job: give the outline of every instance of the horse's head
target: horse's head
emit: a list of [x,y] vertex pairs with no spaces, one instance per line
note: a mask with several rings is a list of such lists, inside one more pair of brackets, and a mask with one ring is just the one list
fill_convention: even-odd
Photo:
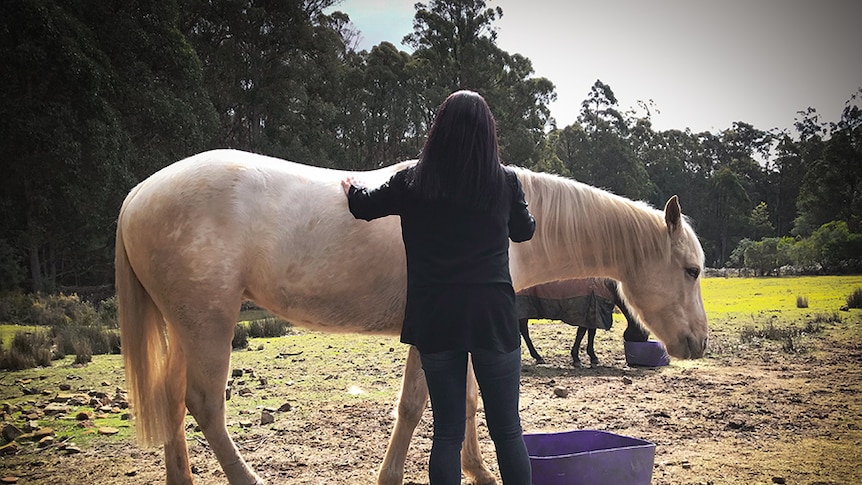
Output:
[[701,294],[700,281],[703,271],[704,257],[702,248],[694,232],[682,216],[677,197],[673,195],[666,204],[664,214],[670,251],[664,258],[653,258],[642,262],[640,278],[627,278],[623,283],[623,292],[626,298],[637,309],[645,324],[665,345],[671,356],[685,359],[702,357],[708,342],[707,321]]

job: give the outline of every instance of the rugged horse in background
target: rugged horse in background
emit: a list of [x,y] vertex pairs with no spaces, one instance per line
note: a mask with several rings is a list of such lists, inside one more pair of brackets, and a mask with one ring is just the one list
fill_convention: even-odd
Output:
[[[116,280],[126,377],[140,442],[152,445],[164,444],[167,484],[193,483],[183,423],[187,408],[194,416],[231,485],[264,483],[245,462],[226,429],[224,392],[230,366],[231,344],[242,301],[249,299],[298,326],[321,331],[399,335],[405,307],[406,264],[398,217],[387,217],[371,222],[357,221],[350,215],[340,182],[348,173],[232,150],[217,150],[199,154],[162,169],[130,190],[118,219],[116,246]],[[603,276],[619,280],[623,297],[676,358],[701,358],[709,337],[699,282],[704,256],[696,235],[681,214],[676,196],[670,198],[663,212],[565,178],[516,169],[538,226],[532,241],[510,247],[510,262],[515,290],[546,282],[576,277]],[[409,349],[398,406],[398,417],[378,477],[378,484],[401,484],[409,441],[427,403],[428,394],[416,349]],[[476,485],[496,483],[481,459],[475,417],[479,397],[474,375],[468,379],[467,426],[462,455],[463,470]],[[371,188],[414,161],[353,175]]]
[[650,334],[641,324],[622,299],[616,281],[608,278],[586,278],[565,280],[546,283],[521,290],[517,294],[517,307],[520,331],[531,355],[538,364],[545,364],[544,360],[536,349],[530,337],[528,327],[529,319],[547,319],[560,321],[577,327],[576,338],[571,350],[573,367],[583,367],[578,353],[583,339],[587,334],[586,352],[590,359],[590,367],[597,367],[599,361],[594,349],[594,344],[597,328],[609,330],[612,325],[614,308],[619,307],[627,322],[627,327],[624,333],[624,340],[630,342],[646,342]]

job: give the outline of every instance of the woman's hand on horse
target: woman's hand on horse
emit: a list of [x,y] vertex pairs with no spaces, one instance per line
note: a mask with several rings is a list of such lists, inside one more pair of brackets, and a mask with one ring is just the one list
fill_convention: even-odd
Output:
[[359,182],[352,176],[348,176],[340,182],[345,195],[347,195],[351,186],[355,186],[361,188],[364,186]]

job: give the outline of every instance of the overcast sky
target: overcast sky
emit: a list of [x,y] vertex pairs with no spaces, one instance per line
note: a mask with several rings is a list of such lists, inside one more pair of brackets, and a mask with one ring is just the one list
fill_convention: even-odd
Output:
[[[717,132],[731,127],[734,121],[744,121],[760,129],[791,129],[797,112],[813,106],[825,121],[837,121],[845,103],[862,85],[862,0],[727,0],[717,1],[651,0],[485,0],[488,7],[502,6],[504,16],[495,23],[498,33],[497,46],[506,52],[521,54],[532,61],[536,76],[546,77],[556,85],[557,101],[549,106],[560,128],[573,123],[593,83],[598,79],[611,86],[623,110],[637,107],[638,100],[652,100],[660,113],[653,113],[653,125],[658,130],[690,128],[693,132],[708,131]],[[367,49],[387,40],[401,49],[411,51],[400,40],[411,31],[415,0],[344,0],[334,8],[348,14],[362,36],[359,48]]]

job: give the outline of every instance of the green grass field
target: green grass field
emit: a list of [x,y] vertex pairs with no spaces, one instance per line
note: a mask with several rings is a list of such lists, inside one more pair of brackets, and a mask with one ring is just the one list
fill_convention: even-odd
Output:
[[[862,288],[862,276],[815,276],[768,278],[705,278],[702,283],[702,294],[707,315],[711,321],[721,321],[729,317],[746,317],[752,315],[779,314],[783,319],[797,320],[809,314],[837,312],[846,304],[847,297],[857,288]],[[807,297],[809,308],[796,308],[797,296]]]

